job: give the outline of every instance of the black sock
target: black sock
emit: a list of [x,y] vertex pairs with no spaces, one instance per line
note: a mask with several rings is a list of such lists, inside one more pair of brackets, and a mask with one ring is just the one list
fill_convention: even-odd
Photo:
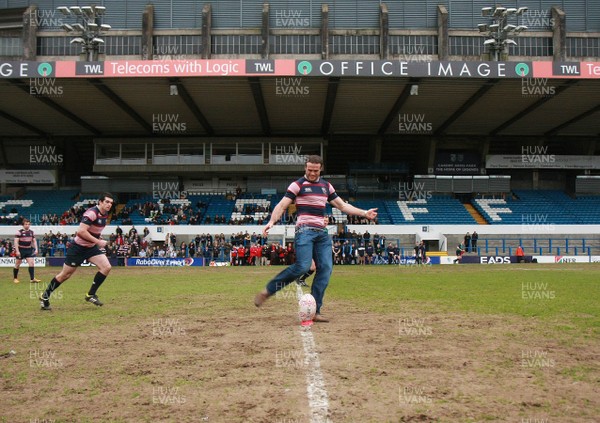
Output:
[[44,294],[43,293],[44,298],[49,299],[52,292],[61,284],[56,280],[55,276],[48,285]]
[[101,272],[97,272],[94,278],[94,280],[90,289],[88,293],[88,297],[89,296],[95,295],[97,291],[100,286],[104,281],[106,279],[106,275],[102,274]]
[[34,268],[35,267],[31,266],[29,268],[30,279],[33,280],[34,278]]
[[304,281],[309,277],[315,272],[314,270],[310,270],[304,274],[300,277],[300,281]]
[[17,279],[18,274],[19,270],[18,268],[13,268],[13,271],[14,279]]

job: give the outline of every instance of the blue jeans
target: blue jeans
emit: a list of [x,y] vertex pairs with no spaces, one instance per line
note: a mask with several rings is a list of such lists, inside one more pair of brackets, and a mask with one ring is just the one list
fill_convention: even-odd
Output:
[[317,228],[301,227],[296,229],[295,240],[296,262],[285,269],[277,275],[267,284],[266,288],[270,295],[272,295],[300,277],[310,269],[312,259],[314,259],[316,266],[316,271],[311,289],[311,293],[315,299],[317,307],[316,312],[320,313],[325,291],[328,285],[332,270],[332,242],[326,230],[318,230]]

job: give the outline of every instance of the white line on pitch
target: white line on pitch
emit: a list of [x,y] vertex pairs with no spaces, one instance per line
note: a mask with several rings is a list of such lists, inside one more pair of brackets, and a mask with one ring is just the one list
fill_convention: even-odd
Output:
[[[305,327],[301,326],[300,333],[303,343],[305,358],[305,363],[307,366],[307,391],[311,416],[310,423],[329,423],[332,421],[328,418],[329,410],[328,396],[320,366],[320,362],[311,328],[311,326]],[[303,294],[302,288],[297,284],[297,296],[299,300]]]

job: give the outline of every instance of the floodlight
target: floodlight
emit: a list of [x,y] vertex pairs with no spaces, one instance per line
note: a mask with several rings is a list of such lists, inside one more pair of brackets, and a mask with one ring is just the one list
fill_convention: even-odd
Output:
[[508,32],[512,31],[516,29],[516,26],[511,24],[507,24],[503,29],[504,32]]
[[61,25],[61,28],[67,32],[71,32],[75,29],[70,25],[65,23]]
[[72,13],[78,16],[82,15],[83,12],[79,6],[71,6],[70,9]]
[[100,30],[103,31],[108,31],[112,28],[111,25],[105,24],[101,24],[100,26]]
[[492,45],[496,44],[496,40],[494,39],[489,39],[483,42],[484,46],[491,45]]
[[528,29],[528,27],[524,25],[520,25],[516,27],[514,31],[516,32],[514,33],[519,33]]
[[85,40],[84,39],[80,37],[75,37],[77,38],[73,38],[70,42],[71,44],[75,43],[84,44],[85,42]]
[[492,7],[485,7],[481,9],[482,12],[482,16],[486,17],[491,15],[492,9]]
[[516,13],[516,15],[521,15],[526,12],[527,12],[528,8],[529,7],[519,7]]
[[104,40],[100,38],[96,37],[94,37],[91,41],[92,43],[99,44],[104,44]]
[[517,11],[517,9],[515,8],[508,8],[505,13],[507,14],[505,15],[511,15],[516,13]]
[[79,23],[75,23],[71,25],[74,30],[83,32],[84,31],[84,27]]
[[95,14],[99,16],[104,14],[106,10],[106,7],[102,6],[95,6],[94,8]]
[[82,12],[88,16],[92,16],[94,15],[94,11],[92,7],[90,6],[84,6],[82,7],[81,8]]
[[68,7],[64,6],[60,6],[62,7],[57,7],[57,11],[58,9],[62,14],[66,16],[70,16],[71,14],[71,12]]
[[98,24],[97,24],[93,22],[89,22],[87,25],[89,29],[94,30],[92,31],[97,31],[98,29]]
[[503,7],[499,6],[498,8],[497,6],[493,14],[494,17],[500,17],[505,13],[506,9],[507,8]]
[[479,31],[483,33],[483,32],[487,32],[489,29],[488,25],[486,24],[477,24]]
[[517,45],[517,44],[514,40],[510,39],[507,39],[502,43],[512,45]]
[[495,23],[496,24],[489,25],[489,29],[494,31],[498,29],[499,28],[499,24]]

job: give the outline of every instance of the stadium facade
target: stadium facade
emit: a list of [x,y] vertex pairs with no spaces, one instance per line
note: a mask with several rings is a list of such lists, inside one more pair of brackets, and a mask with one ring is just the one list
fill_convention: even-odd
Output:
[[[177,191],[204,193],[233,191],[238,185],[249,192],[282,193],[291,176],[300,174],[304,155],[317,152],[326,158],[326,170],[341,192],[357,197],[399,197],[419,191],[467,197],[505,195],[516,189],[556,189],[574,195],[599,194],[600,76],[600,4],[592,0],[482,2],[478,1],[228,1],[96,1],[20,1],[0,0],[0,128],[4,173],[3,193],[13,193],[22,183],[56,187],[81,186],[84,193],[102,190],[150,195],[159,184],[177,183]],[[96,41],[75,40],[79,23],[112,27],[97,34]],[[509,40],[506,48],[494,50],[491,29],[495,23],[498,42]],[[90,6],[105,7],[92,21],[85,19]]]

